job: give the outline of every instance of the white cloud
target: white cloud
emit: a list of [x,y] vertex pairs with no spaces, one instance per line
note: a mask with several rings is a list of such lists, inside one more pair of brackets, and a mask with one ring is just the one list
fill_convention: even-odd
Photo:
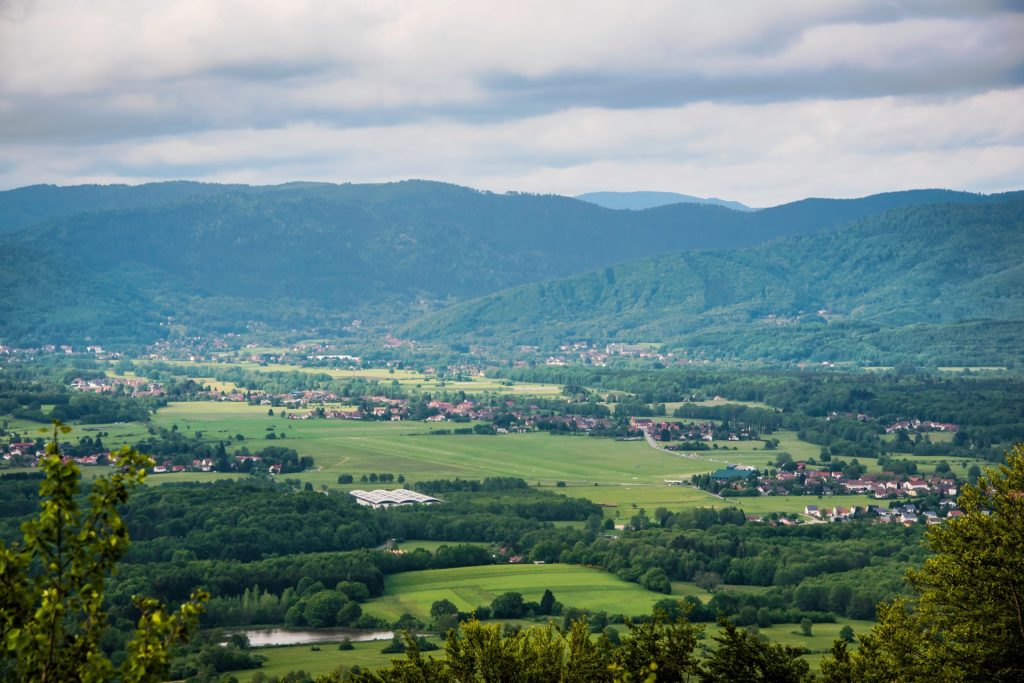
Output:
[[110,179],[139,180],[185,177],[256,182],[314,179],[358,182],[423,176],[492,189],[574,193],[595,189],[660,189],[723,196],[763,205],[810,195],[847,195],[921,185],[998,190],[1024,185],[1024,90],[1024,14],[1008,12],[1005,3],[943,0],[781,0],[775,3],[646,1],[633,3],[600,2],[308,1],[181,0],[173,3],[57,0],[0,6],[0,63],[14,67],[0,69],[0,186]]

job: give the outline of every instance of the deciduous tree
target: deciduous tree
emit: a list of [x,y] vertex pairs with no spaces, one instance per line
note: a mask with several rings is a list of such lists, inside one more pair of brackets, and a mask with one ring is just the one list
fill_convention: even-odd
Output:
[[1019,444],[1006,454],[1006,464],[986,471],[975,485],[965,485],[958,502],[965,515],[928,529],[927,542],[934,555],[926,560],[922,568],[908,572],[908,579],[919,595],[911,602],[900,599],[878,608],[878,623],[869,634],[861,636],[858,652],[847,652],[844,643],[837,643],[823,667],[826,681],[937,681],[1024,681],[1024,541],[1024,444]]
[[54,435],[39,466],[46,475],[40,486],[41,507],[37,516],[22,525],[22,540],[7,547],[0,542],[0,642],[3,648],[0,678],[12,681],[106,681],[116,678],[126,683],[161,680],[167,669],[170,645],[187,637],[197,624],[206,594],[196,590],[179,611],[171,615],[156,599],[133,598],[141,615],[121,666],[115,667],[100,645],[108,624],[103,608],[105,580],[128,549],[128,532],[117,508],[127,501],[130,491],[145,480],[145,469],[153,465],[152,459],[126,447],[111,456],[118,468],[112,475],[95,479],[83,507],[80,495],[80,473],[73,461],[62,459],[57,434],[68,429],[55,422]]

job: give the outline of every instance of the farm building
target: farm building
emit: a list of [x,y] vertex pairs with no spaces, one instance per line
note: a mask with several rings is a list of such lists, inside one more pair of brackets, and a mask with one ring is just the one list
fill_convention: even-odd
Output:
[[387,490],[381,489],[371,491],[355,490],[349,491],[360,505],[369,506],[377,509],[400,505],[423,504],[431,504],[443,502],[439,499],[406,489]]

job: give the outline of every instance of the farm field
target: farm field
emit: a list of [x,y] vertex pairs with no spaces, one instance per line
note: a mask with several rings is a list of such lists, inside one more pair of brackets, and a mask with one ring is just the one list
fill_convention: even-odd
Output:
[[202,432],[205,439],[218,442],[241,434],[252,451],[266,444],[267,427],[286,438],[274,440],[273,445],[288,447],[315,458],[318,470],[290,476],[313,484],[335,486],[340,473],[361,474],[375,472],[403,473],[408,481],[438,478],[479,478],[489,476],[519,476],[532,483],[554,484],[557,480],[575,484],[644,482],[655,483],[714,468],[701,462],[650,449],[644,441],[624,441],[533,433],[492,436],[470,435],[428,435],[435,426],[417,422],[384,422],[337,420],[289,420],[267,415],[267,408],[232,403],[176,403],[158,411],[153,423],[168,428],[175,424],[187,433]]
[[[237,367],[247,371],[267,373],[282,372],[298,372],[327,375],[336,379],[366,379],[384,382],[397,382],[402,387],[433,391],[440,389],[451,391],[464,391],[468,394],[490,392],[501,394],[531,396],[550,396],[560,394],[562,385],[522,382],[477,376],[465,376],[458,381],[449,378],[441,379],[437,377],[408,370],[390,370],[385,368],[355,369],[307,367],[279,364],[262,364],[246,361],[235,362],[218,363],[216,367]],[[199,376],[189,372],[189,368],[198,368],[195,364],[184,361],[163,361],[181,367],[183,375],[199,380]]]
[[448,599],[465,612],[482,605],[489,605],[494,598],[503,593],[513,591],[521,593],[526,601],[539,601],[545,589],[551,590],[557,600],[567,607],[578,606],[597,611],[634,615],[648,613],[655,602],[667,596],[649,591],[636,584],[623,581],[610,573],[573,565],[553,564],[543,565],[517,564],[430,570],[397,574],[386,577],[385,594],[364,603],[364,612],[392,622],[407,612],[426,622],[430,620],[429,609],[436,600]]
[[[415,421],[387,422],[353,420],[290,420],[282,417],[280,408],[271,416],[267,407],[230,402],[171,403],[152,417],[152,425],[196,435],[211,443],[224,441],[256,451],[267,445],[293,448],[300,454],[314,457],[317,469],[288,476],[318,488],[339,488],[338,475],[353,474],[355,483],[340,488],[374,488],[371,484],[359,482],[361,475],[375,473],[403,474],[408,482],[441,478],[481,478],[489,476],[517,476],[534,485],[551,486],[565,481],[560,493],[589,499],[606,506],[606,516],[624,522],[641,507],[652,513],[658,506],[674,511],[700,506],[737,506],[754,515],[775,512],[802,512],[806,504],[851,506],[874,502],[863,496],[719,498],[687,486],[668,486],[666,480],[688,480],[694,474],[712,471],[730,464],[752,465],[761,469],[769,468],[780,451],[789,452],[796,460],[817,458],[820,447],[797,440],[795,432],[779,431],[773,436],[781,441],[778,450],[763,451],[761,441],[718,442],[719,449],[699,452],[696,458],[651,448],[642,440],[623,441],[541,433],[497,435],[430,435],[442,426]],[[95,425],[74,425],[68,439],[105,432],[104,443],[109,447],[136,443],[147,436],[147,427],[139,422]],[[149,482],[156,485],[180,481],[210,481],[232,476],[213,472],[152,475]],[[896,456],[913,460],[922,474],[930,473],[943,456]],[[37,435],[40,424],[16,419],[9,426],[27,435]],[[951,469],[962,477],[975,460],[949,458]],[[869,472],[880,470],[874,458],[860,459]],[[100,475],[106,468],[83,468],[86,478]],[[278,437],[268,443],[267,434]]]
[[558,491],[568,496],[584,498],[605,506],[605,516],[624,523],[642,508],[650,515],[660,506],[674,512],[695,507],[708,507],[728,505],[725,501],[713,495],[690,486],[675,486],[663,484],[636,484],[588,486],[569,485]]

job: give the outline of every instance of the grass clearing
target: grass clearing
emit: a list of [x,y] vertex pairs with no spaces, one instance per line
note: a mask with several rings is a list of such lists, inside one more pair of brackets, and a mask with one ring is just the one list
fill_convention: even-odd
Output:
[[[432,391],[442,390],[453,391],[464,391],[468,394],[477,394],[487,392],[506,395],[537,396],[553,396],[561,393],[562,386],[555,384],[520,382],[482,376],[463,375],[457,380],[408,370],[381,368],[357,369],[308,367],[270,363],[264,364],[248,361],[239,361],[217,364],[226,367],[237,367],[248,372],[275,373],[287,373],[298,372],[325,375],[337,380],[356,379],[373,380],[384,383],[396,382],[401,387]],[[199,381],[203,379],[190,370],[198,365],[187,361],[163,361],[181,368],[182,375]],[[146,367],[140,363],[140,368]]]
[[662,484],[636,484],[588,486],[570,486],[558,490],[566,495],[584,498],[605,506],[605,516],[612,518],[624,523],[643,508],[650,516],[659,506],[674,512],[695,507],[719,507],[728,504],[718,497],[690,486],[674,486]]
[[482,605],[488,605],[500,594],[511,591],[520,592],[526,601],[539,601],[545,589],[550,589],[557,600],[567,607],[578,606],[598,611],[636,615],[648,613],[654,603],[667,596],[644,589],[636,584],[623,581],[612,574],[576,565],[551,564],[545,565],[515,564],[417,571],[386,576],[385,594],[363,604],[364,612],[392,621],[407,612],[426,622],[430,620],[429,611],[435,600],[448,599],[465,612]]
[[[390,641],[378,641],[352,642],[353,650],[338,650],[336,644],[322,644],[319,651],[313,651],[310,645],[301,645],[258,648],[255,652],[267,658],[262,667],[258,669],[232,672],[233,676],[243,682],[251,681],[253,676],[259,671],[268,677],[280,677],[291,671],[303,670],[312,677],[328,673],[339,667],[346,671],[355,666],[366,669],[377,669],[390,665],[392,659],[404,657],[397,654],[384,654],[380,652]],[[442,649],[428,653],[436,658],[445,656]],[[430,641],[441,644],[440,640],[431,636]]]

